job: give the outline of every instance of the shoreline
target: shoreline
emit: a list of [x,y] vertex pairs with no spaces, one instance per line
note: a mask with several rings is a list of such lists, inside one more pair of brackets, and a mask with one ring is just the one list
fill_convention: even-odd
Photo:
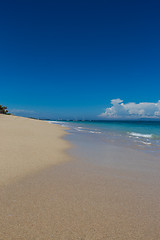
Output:
[[[39,166],[37,162],[25,170],[26,163],[20,168],[21,172],[13,168],[13,172],[20,174],[9,179],[7,183],[0,186],[0,239],[7,240],[19,239],[24,240],[48,240],[53,239],[76,240],[80,239],[89,240],[110,240],[114,239],[121,240],[129,240],[138,239],[143,240],[160,239],[159,227],[160,223],[160,205],[159,201],[160,191],[160,165],[156,160],[152,162],[149,158],[145,160],[144,154],[137,152],[121,148],[107,146],[106,153],[107,164],[100,164],[99,161],[95,164],[94,159],[88,159],[88,156],[83,153],[84,147],[82,144],[80,154],[76,159],[77,154],[70,154],[70,152],[74,153],[75,148],[71,149],[72,143],[80,144],[80,139],[75,142],[75,139],[66,135],[65,129],[58,125],[48,123],[44,121],[13,117],[11,122],[4,118],[6,125],[6,129],[2,123],[0,127],[3,127],[7,140],[10,135],[10,141],[16,140],[15,145],[9,147],[11,148],[8,156],[12,156],[11,153],[12,147],[16,150],[15,154],[18,153],[17,149],[23,149],[22,154],[26,160],[31,157],[30,161],[41,155],[43,144],[47,147],[49,138],[54,143],[48,146],[49,155],[44,154]],[[36,150],[39,152],[33,156],[26,153],[26,142],[30,139],[29,144],[30,148],[34,144],[32,152]],[[92,151],[93,146],[92,142],[88,143],[81,139],[86,148],[86,151]],[[17,141],[19,138],[25,142],[25,149],[22,148],[21,141]],[[127,166],[128,161],[132,159],[132,164]],[[20,131],[23,136],[15,135]],[[59,147],[56,146],[54,141],[58,141]],[[96,157],[103,158],[98,152]],[[24,132],[24,125],[29,127]],[[68,140],[69,138],[69,142],[63,139],[64,135]],[[39,142],[36,149],[36,140]],[[6,161],[3,166],[7,168]],[[6,140],[2,143],[6,146]],[[51,129],[54,129],[53,136]],[[13,125],[18,127],[13,129]],[[115,161],[115,167],[112,161]],[[72,159],[76,161],[68,161]],[[9,170],[8,174],[12,172]]]
[[64,136],[68,133],[61,127],[56,125],[54,125],[44,121],[10,115],[0,115],[0,152],[1,156],[0,167],[0,185],[6,184],[16,180],[27,175],[28,174],[36,172],[53,165],[70,160],[70,158],[66,151],[72,146],[68,141],[64,140]]
[[87,140],[94,143],[93,138],[97,140],[98,145],[100,143],[108,145],[118,146],[120,147],[134,149],[156,157],[160,157],[160,123],[156,124],[150,124],[148,127],[148,122],[142,122],[137,124],[137,122],[131,123],[133,122],[123,122],[123,124],[119,121],[115,122],[111,120],[108,124],[108,121],[103,122],[99,121],[79,121],[75,122],[67,121],[51,121],[51,123],[55,123],[62,126],[69,128],[68,132],[76,138],[83,138],[85,142]]

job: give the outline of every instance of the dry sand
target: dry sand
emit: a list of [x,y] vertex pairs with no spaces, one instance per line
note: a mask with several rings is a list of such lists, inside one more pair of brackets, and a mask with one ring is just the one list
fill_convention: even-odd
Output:
[[[58,157],[54,162],[54,156],[52,160],[48,161],[47,158],[50,154],[46,152],[46,158],[43,154],[42,160],[49,162],[45,166],[45,161],[36,165],[39,171],[31,167],[26,172],[22,165],[18,172],[19,176],[24,174],[25,177],[18,177],[13,183],[7,181],[13,178],[13,171],[9,172],[5,178],[8,184],[0,187],[0,240],[160,240],[160,189],[159,164],[155,165],[156,167],[150,171],[132,171],[128,169],[117,169],[113,167],[96,166],[86,161],[79,160],[64,162],[58,165],[52,165],[58,162]],[[43,134],[39,134],[39,143],[46,144],[44,140],[40,139],[45,137],[46,129],[49,129],[46,139],[54,138],[62,144],[56,148],[53,143],[52,149],[56,149],[57,156],[60,154],[60,160],[68,158],[64,151],[68,145],[59,137],[63,135],[63,130],[57,126],[50,126],[49,124],[38,121],[19,118],[12,118],[15,122],[8,130],[8,138],[15,130],[12,129],[17,122],[22,125],[20,132],[25,129],[25,125],[37,127],[41,133],[39,126],[44,129]],[[25,136],[23,134],[23,140],[27,141],[25,138],[32,142],[28,147],[31,147],[33,143],[32,135],[28,126]],[[23,148],[23,153],[22,157],[27,160],[23,155],[31,157],[34,162],[33,154],[28,155]],[[37,146],[37,150],[40,156],[44,149]],[[17,160],[18,156],[13,159],[18,168],[19,160]],[[142,156],[135,152],[135,159]],[[3,143],[5,147],[9,140],[5,140]],[[20,145],[16,145],[18,149],[23,144],[19,141]],[[3,163],[3,167],[7,171],[7,166]],[[126,149],[126,156],[130,156]],[[6,124],[10,122],[7,118]]]
[[63,140],[62,137],[66,134],[64,130],[60,126],[51,124],[47,122],[43,121],[25,118],[13,116],[0,115],[0,185],[9,183],[32,172],[40,170],[48,166],[62,162],[68,160],[68,156],[65,154],[65,150],[68,149],[69,145],[67,141]]

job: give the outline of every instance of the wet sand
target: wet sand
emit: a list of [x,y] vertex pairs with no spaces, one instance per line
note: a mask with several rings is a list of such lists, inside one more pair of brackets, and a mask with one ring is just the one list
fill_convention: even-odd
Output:
[[[0,189],[0,239],[7,240],[19,239],[23,240],[47,240],[51,239],[64,240],[80,239],[87,240],[110,240],[114,239],[119,240],[156,240],[160,239],[160,186],[159,163],[157,158],[151,159],[150,156],[134,151],[130,151],[126,149],[121,149],[121,164],[123,164],[123,155],[125,164],[127,158],[129,159],[132,152],[132,159],[136,159],[136,167],[119,168],[114,165],[98,165],[84,159],[76,159],[73,161],[63,162],[58,165],[51,165],[36,172],[32,172],[12,183],[10,182],[6,185],[2,185]],[[113,158],[119,157],[118,148],[115,148]],[[138,171],[138,160],[140,164],[140,168]],[[154,163],[150,171],[151,162]],[[145,162],[145,169],[142,168]]]

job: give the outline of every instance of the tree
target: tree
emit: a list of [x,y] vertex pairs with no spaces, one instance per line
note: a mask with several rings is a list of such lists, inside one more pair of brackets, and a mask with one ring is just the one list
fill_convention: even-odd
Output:
[[4,106],[0,105],[0,114],[8,114],[8,111],[6,106]]

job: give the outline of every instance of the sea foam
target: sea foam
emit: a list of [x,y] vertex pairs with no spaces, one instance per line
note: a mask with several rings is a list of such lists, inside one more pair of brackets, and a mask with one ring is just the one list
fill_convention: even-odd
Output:
[[136,137],[140,138],[138,137],[147,138],[151,138],[154,136],[151,134],[143,134],[134,132],[130,132],[129,135]]

